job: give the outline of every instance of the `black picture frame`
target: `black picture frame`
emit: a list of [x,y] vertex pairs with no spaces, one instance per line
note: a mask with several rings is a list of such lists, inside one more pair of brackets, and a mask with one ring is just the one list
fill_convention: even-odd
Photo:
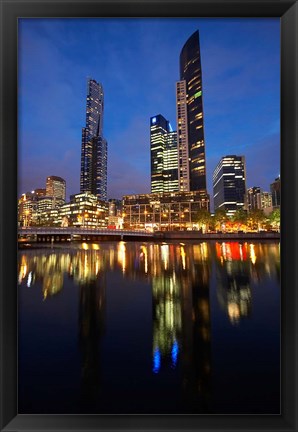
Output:
[[[0,160],[1,166],[0,219],[1,335],[1,398],[0,425],[1,431],[51,431],[82,430],[117,431],[132,430],[163,431],[168,430],[199,431],[297,431],[297,387],[298,371],[297,367],[298,337],[297,270],[298,266],[297,253],[298,238],[297,233],[298,160],[297,156],[298,114],[297,110],[298,48],[298,5],[296,1],[270,0],[258,1],[252,0],[216,1],[210,0],[170,1],[114,1],[56,1],[0,0],[1,10],[1,133]],[[281,183],[282,193],[281,222],[281,312],[282,318],[281,335],[281,415],[67,415],[19,415],[17,411],[17,227],[17,28],[18,18],[33,17],[98,17],[106,17],[280,17],[281,23]]]

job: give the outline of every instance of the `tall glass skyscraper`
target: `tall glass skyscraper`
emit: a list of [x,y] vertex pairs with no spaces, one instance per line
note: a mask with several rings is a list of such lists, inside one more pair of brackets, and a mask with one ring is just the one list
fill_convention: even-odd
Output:
[[176,85],[177,117],[178,150],[179,158],[179,189],[182,191],[194,191],[206,189],[206,168],[203,111],[202,79],[201,60],[199,38],[199,33],[197,30],[187,41],[183,47],[180,54],[180,80]]
[[150,118],[150,135],[151,157],[151,193],[166,192],[173,192],[179,190],[178,181],[178,164],[177,141],[177,135],[176,131],[173,131],[169,122],[160,114]]
[[81,168],[80,179],[80,192],[89,192],[98,197],[98,199],[107,200],[107,142],[103,136],[104,95],[102,85],[93,79],[88,79],[87,86],[86,121],[86,125],[82,130]]
[[236,210],[244,208],[246,199],[245,197],[246,193],[246,171],[245,156],[228,155],[221,158],[214,171],[213,176],[214,209],[225,209],[228,215],[233,215]]

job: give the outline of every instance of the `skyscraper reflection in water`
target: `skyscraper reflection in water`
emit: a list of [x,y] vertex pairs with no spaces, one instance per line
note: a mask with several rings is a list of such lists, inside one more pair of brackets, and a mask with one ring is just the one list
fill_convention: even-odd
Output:
[[[162,372],[163,368],[174,368],[178,367],[182,375],[181,402],[183,411],[209,412],[211,360],[211,340],[209,290],[208,246],[204,243],[188,247],[183,244],[175,245],[160,245],[160,260],[164,268],[160,275],[152,278],[153,316],[153,370],[155,374]],[[155,253],[154,258],[158,258]]]
[[[262,411],[272,413],[278,410],[279,396],[279,243],[194,243],[167,243],[109,242],[98,244],[87,243],[54,249],[39,249],[20,252],[18,277],[20,318],[19,325],[20,359],[19,399],[20,413],[122,413],[250,413],[258,410],[257,397],[262,398]],[[248,349],[251,354],[258,353],[258,361],[252,361],[245,354]],[[241,398],[235,397],[241,391]],[[237,350],[227,349],[235,346]]]
[[90,409],[94,408],[96,403],[96,397],[99,391],[101,385],[100,380],[101,369],[100,364],[101,339],[104,333],[105,321],[105,274],[103,273],[85,282],[80,283],[80,289],[79,293],[80,297],[79,306],[79,344],[81,353],[82,371],[81,385],[82,383],[81,404]]

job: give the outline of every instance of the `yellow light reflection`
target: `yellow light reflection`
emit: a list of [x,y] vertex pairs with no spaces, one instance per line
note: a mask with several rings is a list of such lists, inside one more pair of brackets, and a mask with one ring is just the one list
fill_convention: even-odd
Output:
[[201,255],[205,261],[208,257],[208,249],[207,244],[208,243],[204,242],[202,243],[201,244]]
[[161,246],[161,250],[162,260],[164,263],[164,268],[166,271],[168,267],[169,255],[169,248],[168,244],[162,244]]
[[250,257],[252,264],[255,264],[256,262],[257,257],[256,256],[255,252],[255,248],[254,244],[250,244]]
[[27,265],[25,264],[20,266],[20,270],[18,279],[18,283],[21,284],[22,280],[26,277],[27,271]]
[[185,250],[183,246],[181,246],[180,251],[180,253],[182,261],[182,266],[185,271],[186,265],[186,255]]
[[141,248],[141,255],[142,253],[144,257],[144,261],[145,273],[149,272],[148,271],[148,254],[147,247],[144,245],[142,245]]
[[118,245],[118,261],[119,263],[122,267],[122,272],[125,273],[126,263],[126,249],[125,242],[121,241]]
[[229,317],[232,322],[236,322],[239,320],[240,316],[240,312],[239,305],[236,303],[229,303],[228,306],[228,313]]

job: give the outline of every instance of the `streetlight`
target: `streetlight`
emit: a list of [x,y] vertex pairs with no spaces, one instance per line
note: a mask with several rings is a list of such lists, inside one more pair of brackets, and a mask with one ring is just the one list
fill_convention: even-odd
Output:
[[30,210],[26,209],[25,212],[25,227],[29,226],[28,215],[30,214]]
[[96,227],[98,228],[99,217],[103,211],[102,209],[98,209],[96,212],[97,217],[96,220]]
[[167,213],[163,213],[163,217],[166,218],[167,217]]
[[[184,222],[184,220],[185,215],[186,214],[182,213],[181,217],[183,220],[182,222]],[[181,229],[181,223],[180,225],[180,231]],[[181,221],[181,219],[179,220]]]
[[147,213],[148,213],[146,209],[144,212],[145,218],[145,220],[144,227],[146,231],[146,225]]
[[84,220],[83,218],[84,224],[83,226],[85,227],[85,218],[86,220],[89,216],[87,212],[84,214]]

